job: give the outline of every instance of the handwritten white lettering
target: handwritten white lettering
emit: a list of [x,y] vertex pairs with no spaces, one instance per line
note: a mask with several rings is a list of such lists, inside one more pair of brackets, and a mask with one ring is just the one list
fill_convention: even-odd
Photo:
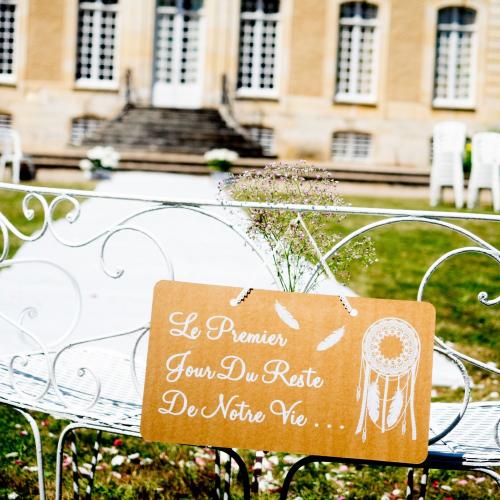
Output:
[[270,410],[273,414],[281,417],[283,425],[289,424],[303,427],[307,422],[307,418],[302,414],[297,414],[294,410],[298,405],[302,403],[301,400],[294,403],[287,409],[287,408],[284,402],[280,400],[273,400],[270,404]]
[[247,403],[243,399],[240,403],[235,401],[239,399],[239,395],[234,395],[229,398],[228,401],[225,400],[226,396],[221,393],[218,398],[218,403],[214,410],[210,412],[205,405],[201,410],[201,415],[206,419],[211,419],[215,417],[220,413],[223,418],[232,421],[238,420],[242,422],[246,421],[250,423],[262,423],[265,419],[265,414],[261,411],[254,412]]
[[172,312],[169,316],[169,320],[171,324],[184,327],[181,329],[173,328],[169,331],[172,336],[182,336],[192,340],[196,340],[201,334],[201,330],[197,327],[193,327],[190,331],[188,331],[189,325],[194,322],[197,318],[199,314],[192,312],[183,320],[175,319],[184,314],[181,312]]
[[290,366],[287,361],[279,359],[267,361],[264,368],[265,375],[262,376],[262,382],[268,384],[274,383],[279,379],[289,387],[302,387],[319,388],[325,383],[321,376],[313,376],[317,373],[315,369],[310,368],[301,371],[300,374],[289,374]]

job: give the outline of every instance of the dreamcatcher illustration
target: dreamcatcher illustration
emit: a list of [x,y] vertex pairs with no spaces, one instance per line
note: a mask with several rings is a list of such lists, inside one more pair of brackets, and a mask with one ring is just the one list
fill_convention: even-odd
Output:
[[[365,332],[362,345],[362,357],[357,390],[357,400],[361,400],[360,416],[356,430],[356,434],[362,433],[362,441],[366,440],[368,418],[383,433],[392,429],[401,423],[401,431],[404,436],[406,432],[408,411],[410,416],[412,439],[415,440],[417,432],[414,405],[415,387],[420,351],[420,341],[416,330],[406,321],[396,318],[383,318],[373,323]],[[391,350],[390,354],[386,353],[388,346]]]

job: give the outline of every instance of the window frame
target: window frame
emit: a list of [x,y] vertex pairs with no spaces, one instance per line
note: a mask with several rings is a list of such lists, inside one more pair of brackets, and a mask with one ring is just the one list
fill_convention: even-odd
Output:
[[[76,43],[74,73],[74,80],[76,89],[102,90],[119,91],[119,49],[119,40],[120,4],[120,0],[115,4],[109,5],[105,5],[102,0],[96,0],[95,4],[84,0],[79,0],[77,3],[77,16],[76,23],[77,27],[76,34]],[[114,33],[113,78],[108,80],[100,80],[94,76],[90,78],[78,78],[77,75],[79,60],[79,21],[82,8],[96,12],[102,13],[103,11],[116,13]],[[91,70],[94,74],[97,70],[99,57],[99,53],[92,53],[92,66]],[[95,30],[91,33],[94,47],[101,32],[99,27],[99,30]]]
[[[478,9],[472,7],[461,5],[448,5],[436,9],[434,36],[435,37],[434,50],[433,80],[432,95],[432,104],[433,108],[444,109],[458,109],[471,110],[475,109],[476,103],[477,74],[478,54]],[[438,49],[438,44],[440,31],[450,31],[456,41],[458,32],[467,32],[471,33],[470,58],[471,63],[469,67],[469,96],[466,100],[449,96],[450,88],[454,88],[456,84],[456,76],[455,65],[449,63],[453,56],[449,54],[447,58],[447,67],[446,71],[448,80],[447,89],[448,97],[436,97],[437,79]],[[475,22],[471,25],[460,24],[455,20],[451,23],[446,23],[439,24],[439,13],[448,9],[458,9],[463,8],[474,11],[475,17]],[[452,54],[457,54],[457,43],[455,40]]]
[[[79,116],[71,117],[70,126],[71,124],[70,133],[69,145],[76,147],[81,147],[83,142],[88,134],[101,127],[106,123],[106,119],[93,115],[83,115]],[[82,129],[87,129],[81,135],[80,140],[75,140],[75,129],[78,125],[78,122],[84,122],[100,122],[100,124],[95,127],[88,127],[83,126]]]
[[[380,14],[381,8],[379,3],[368,1],[344,1],[338,4],[337,35],[337,48],[335,66],[335,81],[334,100],[338,103],[348,103],[373,105],[377,103],[378,99],[378,87],[380,56],[381,31]],[[349,25],[357,27],[355,44],[358,57],[351,59],[349,70],[349,74],[357,72],[359,67],[358,63],[360,51],[360,27],[374,27],[372,68],[371,87],[371,92],[368,94],[360,94],[356,92],[352,92],[352,88],[356,86],[357,80],[351,78],[350,85],[351,89],[347,92],[338,92],[339,78],[339,60],[341,48],[340,34],[342,25]],[[361,6],[364,2],[377,8],[377,17],[373,20],[366,20],[361,17]],[[351,3],[356,4],[356,13],[354,17],[350,18],[341,18],[341,6]]]
[[2,3],[6,5],[14,5],[15,9],[14,18],[14,28],[13,47],[12,60],[13,58],[12,67],[12,73],[8,74],[0,73],[0,85],[11,85],[16,84],[17,80],[17,53],[19,30],[20,19],[19,12],[20,6],[18,0],[3,0]]
[[[279,0],[279,8],[277,13],[269,14],[265,14],[263,6],[265,0],[257,0],[257,10],[254,12],[242,12],[240,7],[238,19],[238,52],[236,86],[236,98],[278,99],[279,95],[279,70],[281,54],[281,45],[282,13],[282,6],[283,0]],[[260,80],[256,78],[262,55],[256,52],[252,59],[253,64],[252,87],[239,87],[240,57],[240,53],[242,40],[241,33],[241,24],[243,20],[255,21],[257,35],[256,39],[260,42],[262,40],[263,24],[266,21],[276,21],[276,34],[274,52],[274,75],[273,73],[274,84],[272,89],[262,89],[258,87]],[[260,46],[260,44],[254,43],[254,46]]]
[[[356,130],[335,130],[331,135],[330,161],[341,163],[366,163],[371,161],[373,156],[374,137],[372,133]],[[367,138],[368,146],[366,157],[357,157],[353,155],[345,157],[334,157],[334,149],[335,139],[338,134],[346,134],[349,138],[349,142],[346,149],[349,151],[354,151],[355,147],[355,137],[357,136]]]

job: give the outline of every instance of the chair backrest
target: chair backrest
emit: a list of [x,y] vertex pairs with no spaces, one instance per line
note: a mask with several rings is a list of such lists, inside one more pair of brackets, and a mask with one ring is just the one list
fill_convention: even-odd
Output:
[[433,131],[433,158],[437,160],[442,153],[462,153],[465,147],[466,133],[466,127],[464,123],[456,121],[446,121],[435,124]]
[[22,157],[22,153],[20,136],[18,132],[14,130],[10,129],[3,129],[0,135],[0,139],[2,140],[2,156],[17,157]]
[[491,187],[493,182],[493,169],[500,165],[500,134],[492,132],[483,132],[474,134],[472,141],[472,159],[471,182],[477,187]]
[[476,165],[482,165],[486,164],[492,166],[500,163],[500,133],[490,132],[475,133],[472,140],[472,162]]

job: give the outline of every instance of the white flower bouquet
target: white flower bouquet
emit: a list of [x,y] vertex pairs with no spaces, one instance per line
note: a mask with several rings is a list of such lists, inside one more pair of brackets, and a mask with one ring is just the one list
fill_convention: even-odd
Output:
[[120,159],[120,155],[113,147],[109,146],[105,147],[101,146],[97,146],[87,151],[87,158],[81,160],[79,164],[80,168],[92,178],[92,174],[97,174],[97,177],[105,171],[111,171],[117,168]]
[[213,149],[208,151],[204,154],[204,158],[207,163],[208,167],[215,171],[222,172],[227,172],[234,163],[239,157],[237,153],[231,150],[222,148],[220,149]]

